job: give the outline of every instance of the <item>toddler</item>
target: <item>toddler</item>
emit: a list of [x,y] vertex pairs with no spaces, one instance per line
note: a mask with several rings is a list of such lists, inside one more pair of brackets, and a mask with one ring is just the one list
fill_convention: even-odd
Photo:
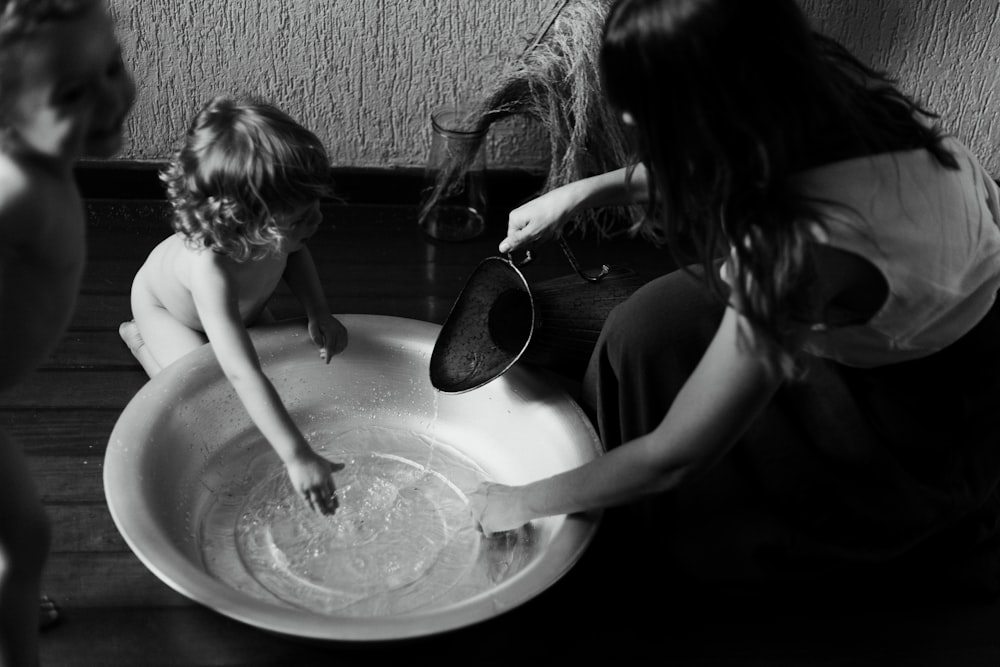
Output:
[[[15,388],[53,349],[72,316],[85,259],[85,218],[71,169],[82,154],[106,158],[119,149],[123,122],[134,98],[134,86],[123,62],[112,24],[101,0],[0,0],[0,392]],[[55,621],[58,612],[52,602],[40,597],[40,582],[49,544],[49,524],[21,448],[0,430],[0,664],[11,666],[38,664],[38,627]]]
[[174,210],[173,233],[153,250],[134,278],[131,295],[133,320],[122,324],[120,335],[151,378],[178,358],[210,341],[221,367],[258,428],[283,461],[294,488],[313,509],[329,514],[334,508],[333,464],[315,452],[299,431],[263,371],[246,327],[272,319],[265,305],[282,277],[303,305],[308,318],[308,332],[319,348],[319,357],[327,362],[346,346],[347,334],[343,326],[330,314],[311,255],[304,244],[321,223],[320,198],[331,191],[328,155],[319,139],[281,111],[267,104],[219,97],[209,102],[194,118],[183,145],[162,176]]

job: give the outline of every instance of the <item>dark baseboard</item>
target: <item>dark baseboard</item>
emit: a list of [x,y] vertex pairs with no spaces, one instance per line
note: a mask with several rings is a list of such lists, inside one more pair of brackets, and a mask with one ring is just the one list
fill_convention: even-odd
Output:
[[[158,175],[164,164],[159,162],[112,160],[108,161],[83,161],[76,167],[75,174],[82,196],[87,199],[136,199],[155,200],[164,198],[164,189]],[[359,204],[415,205],[421,200],[426,185],[423,170],[416,168],[369,168],[337,167],[332,170],[335,191],[346,203]],[[544,175],[523,170],[498,169],[488,171],[486,181],[488,194],[492,199],[515,205],[537,194],[544,183]]]

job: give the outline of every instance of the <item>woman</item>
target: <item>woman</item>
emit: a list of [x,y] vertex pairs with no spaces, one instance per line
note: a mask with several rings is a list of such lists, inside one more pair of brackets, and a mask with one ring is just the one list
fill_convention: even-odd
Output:
[[649,212],[640,229],[695,265],[648,284],[611,314],[589,365],[585,393],[609,453],[580,468],[520,487],[485,485],[473,497],[473,509],[485,532],[511,529],[535,518],[657,499],[656,524],[676,565],[708,578],[741,581],[829,574],[907,557],[926,560],[983,552],[992,568],[1000,460],[1000,311],[994,304],[1000,280],[1000,194],[974,156],[932,124],[935,117],[832,41],[813,33],[795,0],[621,0],[612,7],[605,28],[601,60],[607,96],[634,132],[640,165],[566,185],[512,211],[502,253],[554,238],[567,218],[587,207],[645,200]]

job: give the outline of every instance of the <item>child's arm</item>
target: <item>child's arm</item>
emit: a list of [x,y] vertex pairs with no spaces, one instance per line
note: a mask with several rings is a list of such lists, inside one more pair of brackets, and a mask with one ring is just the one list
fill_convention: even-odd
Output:
[[739,326],[749,326],[733,308],[729,307],[714,338],[698,366],[677,396],[660,425],[649,434],[626,443],[583,466],[521,487],[490,485],[480,488],[471,499],[473,511],[486,533],[515,528],[534,518],[624,504],[645,495],[669,490],[709,467],[725,454],[773,395],[781,380],[768,372],[758,357],[737,340]]
[[329,363],[332,356],[343,350],[347,344],[347,332],[341,323],[332,316],[320,283],[315,264],[307,247],[303,247],[299,250],[289,254],[283,278],[303,306],[308,319],[308,330],[312,339],[320,348],[320,358]]
[[504,253],[511,252],[524,245],[535,245],[555,237],[562,227],[577,211],[606,206],[641,203],[648,198],[648,175],[644,165],[640,164],[633,169],[631,178],[628,178],[628,169],[624,168],[572,182],[548,192],[511,211],[508,223],[508,236],[499,244],[499,252]]
[[331,473],[339,469],[312,449],[290,417],[274,387],[263,373],[256,351],[239,315],[237,289],[229,273],[222,264],[225,260],[207,252],[203,260],[196,262],[191,281],[191,291],[201,323],[224,373],[233,386],[254,423],[285,464],[294,489],[304,497],[310,506],[325,513],[332,512],[334,500],[334,486]]

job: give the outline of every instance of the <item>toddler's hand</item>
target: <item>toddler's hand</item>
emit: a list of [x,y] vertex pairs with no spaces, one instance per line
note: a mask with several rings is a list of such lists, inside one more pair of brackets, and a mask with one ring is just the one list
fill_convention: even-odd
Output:
[[480,530],[488,537],[495,533],[508,531],[516,529],[527,523],[527,519],[520,516],[520,509],[517,500],[517,488],[493,483],[483,483],[476,490],[469,494],[469,509],[473,519]]
[[306,501],[310,508],[325,515],[333,514],[337,506],[337,502],[332,474],[343,469],[344,465],[331,462],[310,449],[304,454],[288,463],[286,469],[293,487]]
[[308,331],[311,338],[319,348],[320,357],[324,362],[329,363],[332,357],[345,349],[348,342],[348,336],[346,328],[335,318],[331,314],[326,316],[310,319],[308,323]]

